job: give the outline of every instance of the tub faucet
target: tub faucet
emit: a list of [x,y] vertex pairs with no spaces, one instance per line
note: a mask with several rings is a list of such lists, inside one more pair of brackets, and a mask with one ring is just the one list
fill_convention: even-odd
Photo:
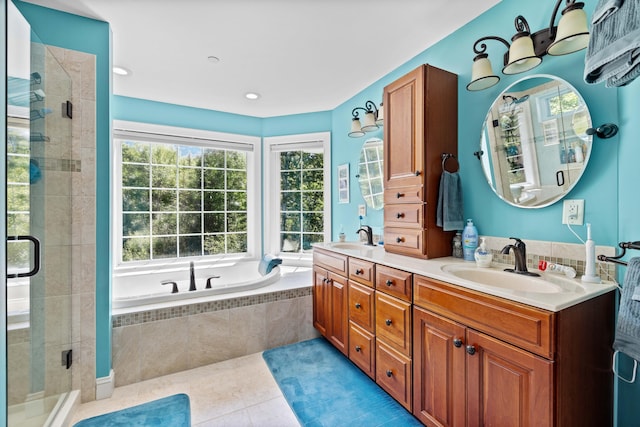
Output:
[[517,243],[506,245],[501,251],[502,254],[508,254],[512,248],[515,258],[515,267],[512,269],[505,269],[505,271],[520,274],[531,276],[539,276],[539,274],[532,272],[527,271],[526,258],[526,245],[520,238],[511,237],[511,239],[514,239]]
[[190,284],[189,291],[195,291],[196,289],[195,275],[194,268],[194,263],[192,260],[190,263]]
[[372,229],[370,226],[366,225],[361,225],[359,229],[358,228],[357,233],[364,231],[366,234],[367,241],[366,245],[373,246],[374,246],[373,239],[373,234]]

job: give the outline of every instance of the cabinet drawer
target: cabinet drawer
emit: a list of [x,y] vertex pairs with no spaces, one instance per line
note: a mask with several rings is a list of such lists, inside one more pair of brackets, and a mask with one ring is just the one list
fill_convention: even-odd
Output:
[[349,352],[349,359],[368,375],[368,376],[375,380],[375,336],[369,332],[364,330],[354,323],[350,321],[349,340],[350,345]]
[[556,347],[554,333],[556,318],[554,313],[515,302],[460,287],[421,276],[414,275],[414,304],[437,313],[495,337],[506,341],[549,359],[553,359]]
[[395,227],[418,228],[422,228],[424,221],[424,203],[416,203],[410,204],[406,204],[392,204],[384,206],[384,221],[385,227]]
[[376,269],[376,289],[410,302],[412,301],[412,274],[405,271],[381,265],[378,265]]
[[368,331],[374,334],[374,317],[375,313],[374,306],[374,289],[350,281],[349,284],[348,298],[349,310],[349,319]]
[[412,361],[407,357],[397,352],[378,340],[376,340],[376,383],[379,385],[409,411],[411,411],[412,403]]
[[348,261],[349,273],[349,279],[353,280],[365,285],[373,287],[374,285],[374,279],[375,265],[374,263],[350,257]]
[[340,274],[346,277],[347,273],[347,256],[339,254],[334,252],[322,250],[323,249],[313,248],[313,263],[320,266],[325,268],[330,271]]
[[375,299],[376,310],[375,331],[377,338],[384,341],[388,345],[407,356],[411,356],[411,347],[412,343],[411,336],[411,304],[394,297],[392,297],[381,292],[376,292]]
[[421,257],[424,253],[424,237],[426,233],[423,229],[402,228],[392,227],[385,227],[384,233],[385,251],[411,256],[417,256]]
[[418,203],[423,202],[423,186],[409,186],[407,187],[401,187],[385,189],[384,192],[384,201],[385,207],[387,204],[410,203]]

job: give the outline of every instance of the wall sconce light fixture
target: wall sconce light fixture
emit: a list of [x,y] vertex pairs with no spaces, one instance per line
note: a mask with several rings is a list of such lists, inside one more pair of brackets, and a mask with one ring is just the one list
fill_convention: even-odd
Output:
[[587,48],[589,41],[589,34],[586,14],[583,9],[585,3],[572,0],[566,0],[566,6],[562,12],[562,16],[556,28],[554,24],[562,0],[557,0],[551,18],[549,27],[531,34],[528,22],[521,14],[515,18],[516,34],[511,38],[511,45],[501,37],[493,36],[486,36],[479,39],[474,43],[473,49],[475,54],[472,70],[471,82],[467,86],[468,91],[479,91],[495,85],[501,79],[493,71],[486,50],[485,40],[496,40],[504,44],[508,49],[504,56],[502,72],[507,75],[520,73],[528,71],[540,64],[544,55],[548,54],[554,56],[569,54]]
[[[357,107],[352,110],[352,121],[351,130],[347,135],[355,138],[364,136],[366,132],[371,132],[376,130],[383,125],[384,118],[383,115],[383,106],[381,102],[379,109],[372,101],[366,101],[364,108],[360,107]],[[362,124],[360,121],[358,110],[361,110],[365,112]]]

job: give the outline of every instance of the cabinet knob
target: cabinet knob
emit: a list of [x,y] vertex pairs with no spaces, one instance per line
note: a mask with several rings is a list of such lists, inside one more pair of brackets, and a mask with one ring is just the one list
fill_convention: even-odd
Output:
[[356,352],[360,352],[361,351],[361,347],[358,345],[356,345],[355,348]]
[[421,171],[417,170],[415,172],[415,176],[419,176],[421,175]]
[[392,377],[393,373],[391,370],[387,370],[386,373],[386,374],[389,378]]
[[359,309],[361,308],[361,304],[357,302],[356,304],[355,302],[355,308]]
[[404,197],[404,193],[402,193],[398,192],[396,195],[396,196],[398,199]]
[[356,275],[360,275],[364,274],[364,270],[362,269],[356,269],[355,273]]
[[396,214],[397,219],[399,219],[404,218],[405,214],[401,212],[400,212]]
[[386,319],[385,322],[386,325],[389,326],[392,324],[392,320],[390,319]]
[[389,279],[387,279],[385,283],[387,286],[391,286],[393,285],[393,281]]
[[328,279],[327,278],[323,278],[322,280],[324,284],[325,282],[325,285],[328,281]]
[[404,242],[404,238],[402,237],[397,237],[396,240],[397,244],[398,243]]
[[467,345],[466,348],[466,352],[470,355],[474,355],[476,353],[476,349],[474,345]]
[[460,348],[462,345],[462,340],[459,338],[454,338],[453,343],[454,346],[458,348]]

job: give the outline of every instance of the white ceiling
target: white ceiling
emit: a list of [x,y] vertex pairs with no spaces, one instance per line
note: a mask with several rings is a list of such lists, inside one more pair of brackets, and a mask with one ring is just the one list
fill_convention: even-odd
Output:
[[[26,0],[31,3],[109,22],[113,33],[113,63],[131,70],[132,74],[126,77],[114,76],[114,94],[259,117],[267,117],[318,111],[331,110],[494,5],[501,0],[154,0]],[[250,91],[260,92],[261,98],[255,102],[245,99],[244,94]],[[207,58],[211,55],[221,58],[218,63],[212,63]]]

